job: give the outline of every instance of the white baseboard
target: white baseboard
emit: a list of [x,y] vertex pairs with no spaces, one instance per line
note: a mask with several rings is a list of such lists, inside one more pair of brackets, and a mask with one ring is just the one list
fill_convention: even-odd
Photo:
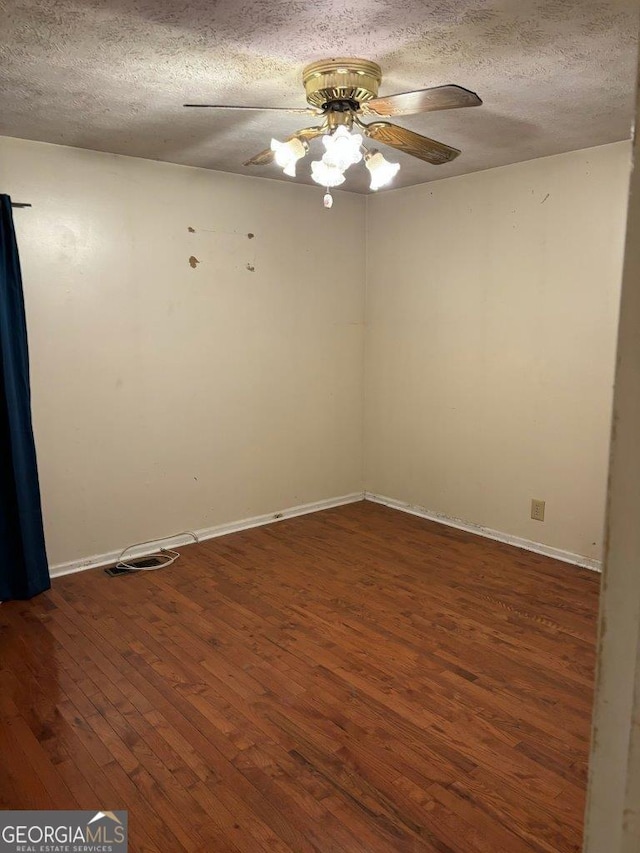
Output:
[[375,502],[432,521],[439,523],[536,553],[598,572],[602,571],[602,561],[559,549],[461,520],[449,517],[442,513],[435,512],[381,495],[365,492],[364,496],[365,500]]
[[[369,500],[432,521],[572,564],[596,571],[602,571],[602,561],[576,554],[451,517],[381,495],[368,492],[357,492],[350,494],[288,508],[279,511],[193,531],[201,541],[303,515],[363,500]],[[50,566],[50,574],[52,578],[87,570],[114,565],[124,548],[119,548],[110,552]],[[151,546],[141,546],[130,551],[129,556],[141,557],[155,552],[160,544],[169,547],[192,542],[190,537],[178,534],[157,541]]]
[[[350,494],[305,504],[250,518],[193,531],[201,541],[295,517],[363,500],[365,495],[361,492]],[[50,574],[52,578],[96,568],[113,565],[119,558],[126,544],[117,550],[56,565],[50,567]],[[177,534],[155,541],[152,546],[142,546],[134,548],[128,553],[129,557],[142,557],[158,551],[158,546],[168,547],[193,543],[192,537]]]

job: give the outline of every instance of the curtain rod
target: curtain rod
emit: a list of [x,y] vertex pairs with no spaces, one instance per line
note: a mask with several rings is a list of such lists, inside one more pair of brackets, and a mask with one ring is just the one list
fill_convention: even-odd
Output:
[[33,206],[29,203],[25,203],[11,202],[11,207],[14,208],[28,208]]

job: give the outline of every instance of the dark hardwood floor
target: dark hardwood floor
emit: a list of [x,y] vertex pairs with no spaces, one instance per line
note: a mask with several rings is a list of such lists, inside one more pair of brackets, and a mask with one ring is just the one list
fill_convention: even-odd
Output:
[[110,578],[99,569],[56,579],[52,591],[30,602],[0,606],[0,808],[128,809],[131,853],[275,853],[387,853],[394,851],[514,853],[579,851],[581,841],[591,709],[599,576],[593,573],[368,503],[359,503],[231,535],[182,549],[182,559],[168,570]]

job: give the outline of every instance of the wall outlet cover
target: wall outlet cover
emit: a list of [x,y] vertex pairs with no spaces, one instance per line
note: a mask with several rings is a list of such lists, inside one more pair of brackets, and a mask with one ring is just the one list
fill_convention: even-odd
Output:
[[545,501],[536,499],[531,499],[531,517],[533,520],[544,521],[545,509]]

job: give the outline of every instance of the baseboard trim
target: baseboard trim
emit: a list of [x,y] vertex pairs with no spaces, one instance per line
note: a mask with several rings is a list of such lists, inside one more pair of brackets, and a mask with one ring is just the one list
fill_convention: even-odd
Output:
[[599,572],[602,572],[602,561],[566,551],[471,523],[417,506],[381,495],[365,491],[363,499],[377,503],[432,521],[436,522],[487,538],[496,541],[549,557],[584,568]]
[[[602,572],[602,562],[597,560],[471,523],[382,495],[369,492],[357,492],[341,496],[287,508],[282,510],[194,531],[201,541],[299,516],[364,500],[370,501],[429,520],[552,558],[598,572]],[[118,560],[123,547],[106,553],[50,566],[50,576],[54,578],[91,569],[110,566]],[[191,543],[190,537],[168,536],[161,543],[156,542],[152,547],[143,547],[133,550],[130,555],[140,557],[154,552],[162,544],[167,547]]]
[[[364,492],[357,492],[341,496],[300,505],[274,512],[193,531],[201,542],[202,541],[295,517],[364,500]],[[50,576],[54,578],[91,569],[110,566],[116,562],[126,544],[122,547],[110,552],[55,565],[50,567]],[[143,557],[156,551],[160,545],[169,547],[193,543],[191,537],[169,535],[165,539],[156,541],[152,546],[140,547],[129,552],[129,556]]]

